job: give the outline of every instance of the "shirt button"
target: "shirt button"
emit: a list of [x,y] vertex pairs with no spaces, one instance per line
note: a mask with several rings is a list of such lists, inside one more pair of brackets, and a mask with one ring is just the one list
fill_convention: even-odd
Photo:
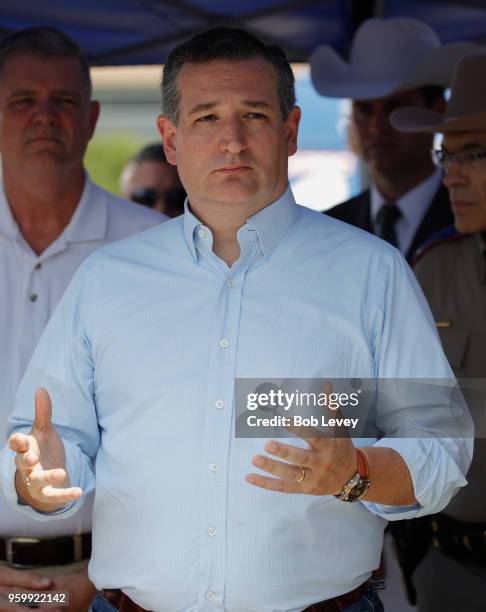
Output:
[[208,591],[206,594],[206,598],[208,601],[212,601],[214,600],[216,596],[214,592],[212,591]]
[[210,464],[209,468],[211,472],[217,472],[218,468],[218,465],[216,464]]
[[206,231],[202,228],[198,230],[198,236],[202,239],[204,239],[206,236]]
[[216,529],[213,527],[209,528],[208,527],[207,533],[208,531],[208,535],[212,537],[216,535]]
[[224,407],[224,401],[222,400],[217,400],[215,403],[216,408],[219,409],[223,409]]
[[42,264],[41,263],[37,263],[34,268],[36,270],[40,270],[42,266]]
[[233,288],[235,284],[233,279],[228,279],[227,282],[227,287],[229,288]]
[[35,302],[38,298],[38,295],[36,294],[31,294],[30,296],[30,300],[31,302]]
[[221,339],[219,343],[220,347],[223,348],[228,348],[229,344],[229,341],[226,339]]

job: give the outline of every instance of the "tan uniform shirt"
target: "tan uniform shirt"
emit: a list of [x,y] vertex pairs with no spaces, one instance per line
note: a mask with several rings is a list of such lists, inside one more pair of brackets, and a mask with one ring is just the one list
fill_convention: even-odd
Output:
[[[476,424],[477,435],[482,435],[483,439],[476,439],[473,461],[468,475],[469,485],[461,490],[452,500],[445,512],[458,520],[473,522],[486,522],[486,426],[486,241],[480,234],[459,236],[432,246],[417,263],[415,272],[428,301],[437,324],[445,353],[457,377],[461,379],[484,379],[483,383],[465,380],[462,388]],[[483,387],[483,394],[478,391],[479,387]]]

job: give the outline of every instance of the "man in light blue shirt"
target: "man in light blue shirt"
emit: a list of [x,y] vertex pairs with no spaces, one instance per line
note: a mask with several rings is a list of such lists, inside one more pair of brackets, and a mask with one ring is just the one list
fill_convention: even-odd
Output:
[[[358,451],[349,437],[265,442],[258,438],[234,438],[234,387],[236,378],[448,378],[452,377],[423,297],[400,253],[379,239],[295,204],[287,179],[287,156],[295,154],[300,110],[295,104],[292,72],[282,52],[239,30],[215,29],[175,48],[164,67],[163,112],[158,121],[168,161],[177,166],[188,197],[184,216],[142,234],[98,251],[80,269],[47,327],[20,388],[11,426],[10,448],[2,452],[1,482],[13,505],[41,519],[56,513],[61,518],[76,512],[84,496],[96,486],[90,578],[106,594],[95,603],[93,610],[144,609],[159,611],[297,612],[306,609],[363,611],[381,608],[373,592],[364,584],[378,564],[385,521],[438,512],[464,483],[472,446],[460,438],[408,437],[428,432],[430,417],[422,418],[419,404],[410,423],[379,416],[387,437]],[[349,504],[335,498],[339,495],[362,502]],[[35,418],[32,423],[32,399],[37,388]]]

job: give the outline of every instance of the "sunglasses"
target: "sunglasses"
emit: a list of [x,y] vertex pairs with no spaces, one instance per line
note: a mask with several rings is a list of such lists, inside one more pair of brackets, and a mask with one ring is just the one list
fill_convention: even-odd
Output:
[[164,201],[167,208],[171,210],[183,211],[184,202],[186,195],[185,191],[179,187],[175,187],[167,190],[162,191],[152,188],[139,188],[133,191],[130,195],[130,199],[135,202],[151,208],[155,205],[157,201]]

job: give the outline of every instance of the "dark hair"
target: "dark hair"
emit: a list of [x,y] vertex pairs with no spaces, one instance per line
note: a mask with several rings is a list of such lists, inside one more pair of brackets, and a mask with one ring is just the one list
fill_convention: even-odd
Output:
[[139,163],[145,161],[150,161],[163,162],[168,163],[166,157],[163,147],[162,143],[152,143],[145,146],[133,156],[130,160],[130,162]]
[[445,91],[443,87],[434,85],[427,85],[418,88],[418,90],[422,96],[426,107],[431,108],[433,107],[438,98],[444,98]]
[[236,62],[261,57],[270,63],[274,68],[277,74],[277,86],[282,115],[285,120],[296,103],[295,90],[295,80],[292,70],[285,54],[278,45],[265,45],[257,38],[244,30],[222,27],[218,27],[197,35],[174,48],[168,57],[164,67],[161,87],[162,93],[162,111],[174,125],[178,123],[179,113],[180,94],[177,84],[177,77],[184,63],[203,63],[218,60],[223,60]]
[[23,29],[15,32],[2,39],[0,43],[0,76],[6,61],[9,57],[15,54],[31,54],[45,59],[73,57],[77,59],[79,63],[89,97],[91,96],[91,81],[88,62],[80,48],[75,42],[59,29],[51,26],[39,26]]

